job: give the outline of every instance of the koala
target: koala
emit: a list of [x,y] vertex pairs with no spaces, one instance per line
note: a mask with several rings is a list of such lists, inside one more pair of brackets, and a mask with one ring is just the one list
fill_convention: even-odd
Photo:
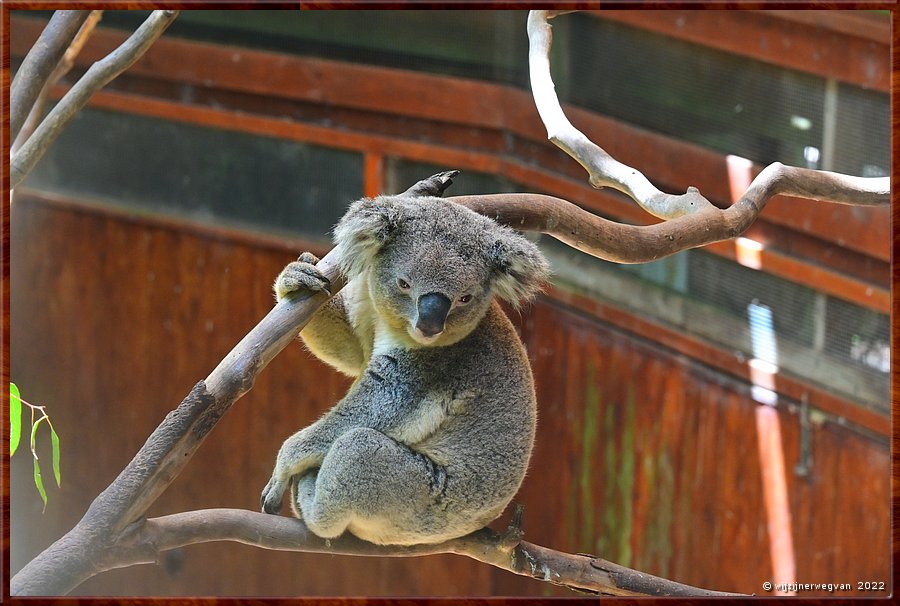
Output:
[[[316,422],[289,437],[280,448],[271,478],[261,494],[262,511],[276,514],[289,487],[293,511],[318,536],[331,539],[347,531],[370,543],[402,545],[440,542],[475,531],[498,517],[515,495],[525,475],[533,445],[536,421],[536,397],[526,351],[496,298],[516,305],[538,293],[548,274],[548,264],[536,246],[516,232],[451,201],[433,197],[386,196],[354,202],[334,231],[348,285],[321,308],[299,334],[307,347],[320,359],[355,379],[346,396]],[[278,301],[297,292],[327,289],[329,283],[315,267],[317,258],[306,252],[283,270],[274,284]]]

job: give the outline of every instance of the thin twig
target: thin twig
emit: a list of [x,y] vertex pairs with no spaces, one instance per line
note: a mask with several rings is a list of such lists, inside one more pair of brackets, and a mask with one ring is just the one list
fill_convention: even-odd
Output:
[[55,12],[40,36],[28,53],[17,71],[10,88],[10,139],[14,141],[45,83],[91,11],[84,10],[60,10]]
[[14,188],[27,175],[72,118],[88,101],[92,95],[139,59],[177,16],[178,11],[158,10],[153,12],[141,26],[120,46],[106,57],[94,64],[60,101],[43,121],[33,134],[11,160],[10,171],[10,187]]
[[61,59],[47,79],[31,109],[25,122],[11,147],[10,156],[14,155],[34,132],[42,119],[51,88],[73,68],[74,61],[102,17],[103,10],[92,10]]

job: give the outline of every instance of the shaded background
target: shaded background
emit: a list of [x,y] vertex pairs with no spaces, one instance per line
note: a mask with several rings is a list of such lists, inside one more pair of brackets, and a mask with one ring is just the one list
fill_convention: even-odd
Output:
[[[13,573],[76,523],[166,414],[272,306],[271,282],[299,251],[327,252],[330,228],[354,198],[399,190],[439,170],[462,169],[449,194],[532,191],[565,197],[602,216],[635,224],[653,220],[616,192],[592,190],[579,165],[549,144],[528,92],[525,11],[184,11],[144,58],[112,83],[81,112],[18,191],[11,212],[11,375],[28,401],[46,405],[62,440],[63,488],[50,487],[46,513],[33,486],[27,450],[12,460],[11,563]],[[537,381],[540,421],[532,468],[516,501],[525,504],[526,539],[561,551],[590,553],[673,580],[713,589],[753,593],[791,562],[798,582],[848,582],[889,580],[889,211],[782,199],[773,201],[743,241],[721,243],[640,266],[620,266],[593,259],[543,236],[539,242],[554,265],[554,285],[528,309],[511,314],[528,348]],[[573,123],[620,160],[638,168],[663,190],[678,192],[691,185],[724,206],[760,166],[775,161],[866,176],[889,174],[889,15],[880,11],[612,11],[568,15],[554,20],[553,70],[558,92]],[[167,552],[159,564],[104,573],[75,590],[81,595],[573,595],[563,590],[455,556],[386,560],[272,552],[220,542]],[[293,345],[280,355],[212,433],[184,472],[150,510],[149,516],[210,507],[255,508],[281,441],[339,400],[349,382]],[[141,22],[146,12],[109,11],[54,98]],[[45,11],[13,11],[10,47],[14,71],[49,17]],[[773,526],[780,485],[786,486],[790,527]],[[794,549],[771,549],[787,532]]]

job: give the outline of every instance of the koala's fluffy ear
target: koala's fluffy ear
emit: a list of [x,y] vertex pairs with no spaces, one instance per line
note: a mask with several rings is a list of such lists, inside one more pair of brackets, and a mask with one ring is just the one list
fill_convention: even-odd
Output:
[[489,247],[490,260],[494,268],[493,290],[497,296],[515,305],[527,300],[539,293],[549,276],[549,265],[537,246],[511,229],[501,228],[499,237]]
[[370,265],[374,257],[385,243],[389,241],[400,223],[401,211],[395,200],[389,197],[379,197],[374,199],[364,199],[354,202],[336,226],[334,232],[334,242],[340,250],[342,271],[349,277],[357,276],[366,266]]

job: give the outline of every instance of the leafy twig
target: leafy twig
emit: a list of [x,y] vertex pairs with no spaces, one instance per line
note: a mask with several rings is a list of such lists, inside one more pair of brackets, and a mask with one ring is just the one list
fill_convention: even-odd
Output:
[[[10,383],[10,422],[11,426],[10,439],[10,458],[17,449],[21,435],[21,424],[22,404],[29,407],[31,415],[30,448],[33,460],[35,485],[42,499],[45,511],[48,500],[43,482],[36,446],[36,436],[40,424],[45,421],[50,429],[51,439],[52,466],[57,486],[61,486],[60,459],[60,448],[59,437],[53,426],[45,406],[32,404],[22,399],[18,388],[14,383]],[[35,421],[35,413],[41,414]]]

